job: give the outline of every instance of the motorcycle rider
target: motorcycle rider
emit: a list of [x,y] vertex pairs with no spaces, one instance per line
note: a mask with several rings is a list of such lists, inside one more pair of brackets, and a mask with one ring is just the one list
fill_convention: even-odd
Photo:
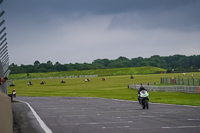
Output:
[[138,91],[138,100],[141,105],[140,94],[140,92],[143,90],[147,91],[148,93],[147,89],[145,89],[142,85]]

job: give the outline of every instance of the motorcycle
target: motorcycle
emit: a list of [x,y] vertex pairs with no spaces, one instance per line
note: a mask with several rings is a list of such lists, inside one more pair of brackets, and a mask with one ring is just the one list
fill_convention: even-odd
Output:
[[141,92],[140,90],[139,96],[140,100],[140,104],[141,104],[143,109],[146,109],[144,108],[149,109],[149,103],[148,105],[149,99],[149,95],[148,91],[144,90],[142,90]]

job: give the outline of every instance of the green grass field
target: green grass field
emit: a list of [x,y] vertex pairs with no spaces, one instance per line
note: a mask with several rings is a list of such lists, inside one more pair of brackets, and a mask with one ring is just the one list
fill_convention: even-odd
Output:
[[[40,85],[41,80],[31,80],[33,84],[32,86],[28,86],[27,84],[29,80],[14,80],[15,87],[8,87],[8,94],[12,93],[12,89],[15,89],[17,93],[17,96],[59,96],[82,97],[91,97],[110,98],[115,99],[130,100],[137,101],[137,90],[127,88],[127,84],[154,83],[160,83],[160,77],[172,77],[176,76],[183,77],[183,73],[173,74],[153,74],[137,75],[133,75],[135,79],[130,79],[130,75],[112,76],[103,76],[107,79],[105,81],[101,81],[101,77],[96,77],[90,78],[91,82],[85,82],[85,78],[69,78],[63,79],[67,82],[62,84],[60,83],[62,79],[45,79],[46,85]],[[159,103],[167,103],[172,104],[189,105],[200,106],[200,94],[190,94],[180,93],[160,92],[150,92],[150,102]],[[200,72],[194,73],[194,77],[200,77]],[[186,76],[190,77],[190,72]]]

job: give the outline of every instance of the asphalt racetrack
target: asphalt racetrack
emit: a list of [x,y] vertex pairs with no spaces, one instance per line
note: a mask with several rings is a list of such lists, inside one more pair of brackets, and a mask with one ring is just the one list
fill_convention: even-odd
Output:
[[[28,127],[22,127],[21,131],[22,130],[28,130],[29,133],[33,132],[44,133],[46,132],[51,133],[170,133],[196,133],[200,132],[200,107],[189,106],[185,106],[162,104],[156,104],[150,103],[149,106],[151,108],[143,110],[141,106],[138,102],[130,101],[119,100],[99,98],[73,97],[18,97],[14,99],[16,100],[25,101],[18,103],[13,103],[13,108],[14,112],[23,113],[23,115],[19,114],[19,116],[23,116],[25,120],[29,121]],[[23,102],[27,102],[37,114],[45,124],[49,130],[45,131],[39,124],[38,120],[27,104]]]

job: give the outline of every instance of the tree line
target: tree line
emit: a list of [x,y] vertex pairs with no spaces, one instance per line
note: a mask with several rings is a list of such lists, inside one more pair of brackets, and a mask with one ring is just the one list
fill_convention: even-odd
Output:
[[125,57],[121,56],[118,58],[114,60],[104,59],[97,59],[95,60],[91,63],[76,63],[62,64],[58,62],[57,61],[54,65],[51,61],[47,61],[46,63],[41,63],[37,60],[32,64],[34,65],[25,65],[21,64],[19,67],[17,64],[12,63],[9,67],[10,71],[11,69],[11,74],[25,73],[29,73],[50,72],[64,71],[83,70],[102,69],[115,68],[136,67],[148,66],[152,66],[167,69],[167,72],[185,72],[196,71],[200,71],[200,55],[196,55],[188,56],[183,55],[163,56],[155,55],[148,58],[138,57],[129,59]]

